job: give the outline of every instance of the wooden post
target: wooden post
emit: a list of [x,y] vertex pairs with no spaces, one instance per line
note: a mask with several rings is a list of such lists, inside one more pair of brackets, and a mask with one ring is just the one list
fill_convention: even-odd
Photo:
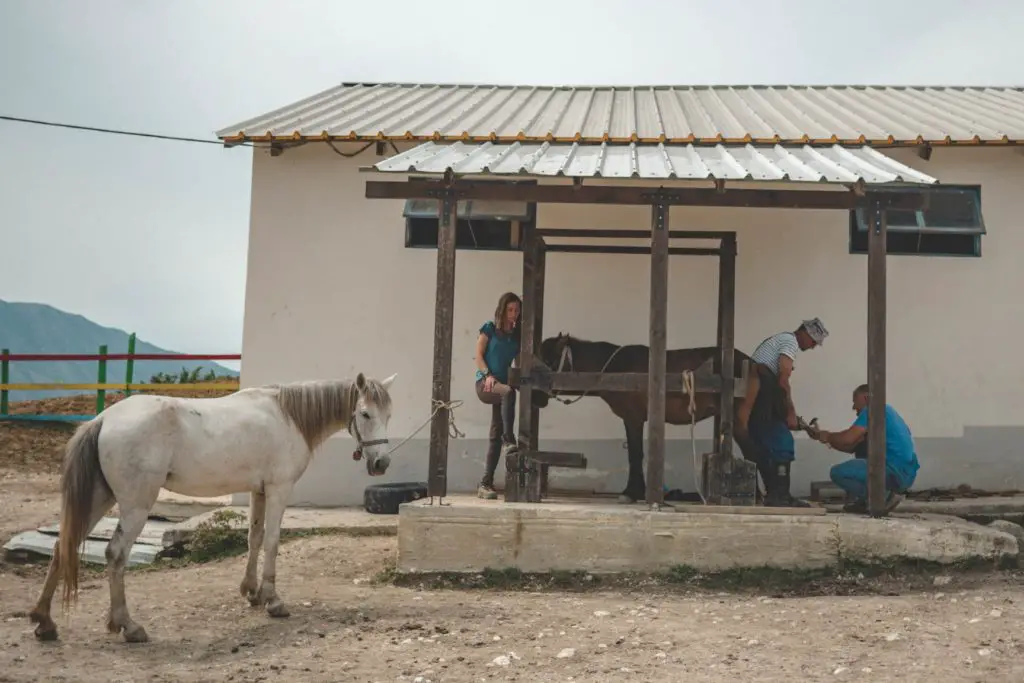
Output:
[[136,346],[136,335],[133,331],[129,337],[127,351],[129,357],[126,361],[125,376],[125,395],[130,396],[132,392],[129,386],[133,383],[134,369],[134,358],[130,357],[135,354]]
[[[98,364],[98,371],[97,380],[98,384],[105,384],[107,380],[107,361],[106,356],[108,352],[108,345],[101,345],[98,350],[100,357]],[[96,393],[96,415],[100,414],[105,408],[105,389],[98,389]]]
[[[536,435],[538,431],[534,422],[538,412],[534,410],[531,387],[526,387],[525,391],[520,391],[518,397],[519,424],[518,429],[518,445],[520,456],[514,462],[515,470],[506,469],[506,483],[505,498],[506,502],[534,501],[533,488],[530,484],[536,485],[536,476],[530,476],[530,469],[536,466],[529,460],[528,453],[537,450]],[[535,294],[536,290],[537,238],[534,226],[526,224],[522,226],[521,238],[522,252],[522,298],[519,367],[522,375],[529,375],[532,371],[535,349],[536,305]]]
[[886,289],[887,219],[885,206],[879,199],[869,196],[866,207],[868,234],[868,326],[867,355],[869,394],[868,421],[868,507],[872,517],[884,517],[886,470],[886,423],[885,416],[886,394]]
[[[450,400],[451,371],[454,312],[456,249],[457,202],[452,192],[447,192],[440,203],[438,236],[432,390],[431,412],[440,403],[447,404]],[[447,406],[435,412],[431,423],[428,468],[428,496],[443,497],[447,494],[447,464],[450,415]]]
[[[537,235],[534,227],[530,226],[526,229],[532,235],[534,261],[533,284],[532,290],[523,289],[523,300],[529,299],[532,310],[532,344],[531,357],[539,352],[543,336],[543,318],[545,287],[546,253],[544,240]],[[539,464],[526,470],[526,488],[530,502],[540,502],[547,489],[547,481],[549,468],[547,464]],[[533,402],[531,389],[525,393],[530,395],[530,407],[531,411],[529,439],[531,450],[539,451],[539,427],[540,407]]]
[[666,386],[665,382],[667,342],[668,247],[668,206],[662,202],[652,206],[650,313],[649,364],[648,373],[648,437],[647,502],[653,508],[659,507],[664,501],[665,416]]
[[719,338],[718,342],[721,353],[720,373],[722,378],[718,427],[716,431],[716,451],[726,459],[732,456],[733,451],[735,366],[734,342],[735,338],[735,275],[736,243],[735,236],[721,240],[721,253],[719,261],[719,304],[718,308],[719,330]]
[[[0,362],[0,384],[6,385],[10,382],[9,371],[9,361],[7,357],[10,353],[9,349],[2,349],[0,352],[4,357]],[[9,408],[9,393],[7,389],[2,389],[0,392],[0,415],[7,415]]]

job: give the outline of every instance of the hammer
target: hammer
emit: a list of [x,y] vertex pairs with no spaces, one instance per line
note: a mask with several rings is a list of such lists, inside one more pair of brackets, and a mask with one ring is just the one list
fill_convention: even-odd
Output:
[[817,424],[819,420],[815,417],[808,422],[798,415],[797,420],[798,428],[806,432],[810,436],[814,439],[818,429]]

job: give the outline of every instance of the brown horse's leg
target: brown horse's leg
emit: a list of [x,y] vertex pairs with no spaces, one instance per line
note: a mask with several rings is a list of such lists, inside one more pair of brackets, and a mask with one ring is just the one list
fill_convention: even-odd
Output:
[[643,467],[643,421],[624,419],[627,440],[628,460],[628,474],[627,485],[619,497],[619,503],[629,504],[644,500],[646,495],[646,484]]

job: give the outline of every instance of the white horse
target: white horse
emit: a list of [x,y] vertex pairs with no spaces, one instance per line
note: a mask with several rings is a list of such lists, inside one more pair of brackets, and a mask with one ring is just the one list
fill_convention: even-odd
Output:
[[[56,640],[58,631],[50,615],[52,599],[59,579],[64,578],[63,606],[66,610],[78,597],[79,549],[95,525],[116,502],[121,517],[105,553],[110,585],[109,632],[122,632],[126,642],[147,642],[146,630],[130,618],[125,599],[124,572],[129,551],[142,530],[161,487],[185,495],[205,497],[240,492],[250,492],[248,559],[240,590],[253,606],[264,605],[270,617],[287,617],[289,612],[275,591],[276,560],[283,514],[295,482],[305,471],[316,448],[337,431],[346,428],[357,442],[354,458],[364,457],[368,475],[382,475],[389,467],[387,428],[392,406],[388,390],[396,375],[379,382],[359,374],[355,380],[305,382],[244,389],[226,397],[196,399],[136,394],[117,403],[77,429],[67,446],[61,484],[62,502],[59,537],[38,602],[30,614],[38,640]],[[257,585],[256,568],[261,544],[265,551],[261,585]]]

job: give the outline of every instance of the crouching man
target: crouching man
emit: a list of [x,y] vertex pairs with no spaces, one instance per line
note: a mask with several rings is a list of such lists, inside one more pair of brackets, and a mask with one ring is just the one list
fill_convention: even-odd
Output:
[[[867,449],[869,388],[865,383],[854,390],[852,407],[857,416],[852,425],[842,432],[831,432],[826,430],[808,431],[813,438],[839,451],[854,454],[854,458],[833,466],[830,471],[830,479],[854,500],[843,507],[846,512],[867,513],[867,476],[868,472]],[[886,437],[886,512],[893,510],[903,499],[903,494],[914,484],[919,465],[911,432],[907,424],[891,405],[885,404]]]

